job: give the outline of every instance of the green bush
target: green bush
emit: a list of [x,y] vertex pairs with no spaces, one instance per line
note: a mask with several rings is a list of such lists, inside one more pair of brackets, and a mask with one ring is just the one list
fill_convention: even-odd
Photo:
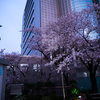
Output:
[[24,88],[23,93],[25,94],[27,94],[31,91],[29,90],[33,90],[33,86],[34,88],[35,86],[34,82],[33,84],[26,83],[24,84]]
[[56,91],[55,90],[51,90],[51,95],[56,95]]
[[69,98],[73,99],[78,97],[79,89],[78,89],[76,80],[71,80],[70,83],[70,87],[71,88],[67,89],[68,93],[68,98]]
[[71,86],[76,86],[77,84],[76,80],[71,80],[70,83]]
[[29,84],[31,83],[26,83],[25,82],[24,87],[26,87],[30,89],[36,86],[35,85],[34,83]]
[[59,95],[53,94],[53,95],[41,97],[43,98],[40,100],[61,100],[61,97]]
[[41,94],[37,94],[34,96],[34,100],[41,100],[42,99],[42,95]]
[[13,100],[26,100],[25,96],[21,94],[17,94],[19,95],[15,96]]
[[51,99],[47,96],[45,96],[41,98],[43,99],[41,100],[49,100]]
[[31,94],[27,95],[26,96],[27,100],[34,100],[34,96]]
[[60,96],[56,94],[52,95],[49,96],[50,100],[60,100]]
[[35,88],[38,92],[41,88],[42,87],[44,86],[44,83],[42,82],[37,82],[35,86]]
[[50,81],[47,81],[45,84],[46,87],[54,87],[55,85],[56,84]]

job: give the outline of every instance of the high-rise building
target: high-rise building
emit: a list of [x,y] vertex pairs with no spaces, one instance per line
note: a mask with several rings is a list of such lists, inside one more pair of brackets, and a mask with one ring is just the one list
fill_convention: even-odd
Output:
[[[62,6],[59,6],[60,0],[27,0],[24,12],[23,19],[23,25],[22,30],[29,28],[31,24],[35,26],[36,27],[44,27],[49,24],[55,21],[61,16],[61,12],[60,7]],[[21,54],[26,55],[30,55],[34,54],[36,55],[40,55],[40,53],[39,52],[35,50],[30,50],[32,49],[28,48],[27,41],[31,36],[32,33],[30,32],[22,32],[22,37],[21,50]],[[62,0],[65,1],[67,0]]]
[[[30,28],[30,25],[35,25],[33,26],[40,27],[41,25],[41,20],[40,22],[41,18],[41,15],[40,6],[41,8],[40,3],[41,5],[40,0],[27,0],[26,5],[24,11],[23,17],[23,21],[22,30],[29,28]],[[33,52],[36,56],[37,54],[39,55],[41,54],[37,51],[35,49],[34,53],[33,50],[30,49],[27,44],[28,39],[32,36],[32,33],[30,32],[22,32],[22,36],[21,47],[21,54],[26,55],[32,55]]]
[[[23,21],[22,30],[29,28],[31,24],[35,26],[36,27],[42,27],[42,28],[51,23],[55,21],[62,16],[66,15],[72,11],[80,11],[85,8],[86,8],[88,3],[92,4],[93,3],[99,3],[100,1],[100,0],[27,0],[23,16]],[[22,36],[21,49],[21,54],[26,55],[41,55],[40,52],[39,52],[35,50],[30,50],[32,49],[28,48],[27,41],[32,35],[32,33],[30,32],[22,32]]]
[[[100,2],[100,0],[71,0],[71,9],[76,12],[78,11],[82,11],[80,10],[84,9],[88,7],[87,4],[93,5],[94,4],[92,3],[99,4]],[[97,34],[95,31],[93,32],[91,32],[90,38],[92,39],[96,38]],[[95,25],[97,25],[98,21],[97,22],[98,18],[97,20],[95,16],[95,19],[92,20]],[[95,6],[93,6],[93,7],[94,7]]]
[[71,0],[58,0],[59,4],[59,8],[60,16],[64,16],[71,12]]
[[41,21],[41,27],[44,27],[50,23],[55,22],[53,21],[57,21],[55,20],[60,17],[59,7],[59,3],[58,0],[40,0],[41,2],[41,10],[40,8],[41,14],[41,19],[40,17]]

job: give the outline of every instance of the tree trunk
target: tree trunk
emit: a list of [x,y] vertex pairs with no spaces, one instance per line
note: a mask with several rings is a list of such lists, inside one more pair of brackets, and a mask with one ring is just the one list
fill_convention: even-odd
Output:
[[96,80],[95,73],[90,72],[90,79],[92,87],[92,92],[94,93],[98,93],[98,89]]
[[64,79],[65,77],[66,86],[69,86],[68,78],[68,74],[67,72],[65,76],[65,73],[63,73]]
[[49,81],[51,76],[51,74],[50,72],[47,80],[48,81]]

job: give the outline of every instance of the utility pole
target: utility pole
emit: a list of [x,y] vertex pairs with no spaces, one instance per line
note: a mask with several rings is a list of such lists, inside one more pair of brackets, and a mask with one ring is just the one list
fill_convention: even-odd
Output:
[[62,82],[63,94],[63,100],[65,100],[65,91],[64,84],[63,73],[62,69],[61,67],[61,72]]

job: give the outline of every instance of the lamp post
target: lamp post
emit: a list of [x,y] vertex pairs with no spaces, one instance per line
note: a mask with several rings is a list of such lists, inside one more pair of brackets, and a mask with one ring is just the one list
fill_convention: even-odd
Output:
[[[0,25],[1,28],[3,26],[1,25]],[[0,39],[1,41],[1,36]]]

